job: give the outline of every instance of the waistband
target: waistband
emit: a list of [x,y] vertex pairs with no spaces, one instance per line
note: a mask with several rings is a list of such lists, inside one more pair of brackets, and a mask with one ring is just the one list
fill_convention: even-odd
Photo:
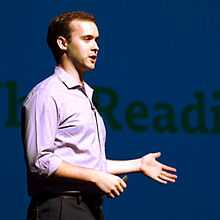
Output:
[[46,201],[50,199],[57,198],[61,197],[65,199],[74,199],[79,202],[81,201],[85,201],[87,203],[94,205],[101,205],[103,202],[104,196],[105,195],[101,194],[83,193],[79,191],[75,191],[73,192],[69,192],[55,193],[49,192],[41,193],[37,195],[32,196],[32,201],[41,202],[39,203]]
[[32,197],[36,195],[41,195],[45,193],[47,194],[52,192],[52,194],[56,193],[57,194],[61,194],[64,192],[77,192],[75,191],[92,194],[97,194],[102,193],[100,189],[94,184],[89,182],[82,181],[73,179],[61,178],[54,176],[50,176],[48,179],[48,177],[31,174],[31,176],[28,176],[28,194]]

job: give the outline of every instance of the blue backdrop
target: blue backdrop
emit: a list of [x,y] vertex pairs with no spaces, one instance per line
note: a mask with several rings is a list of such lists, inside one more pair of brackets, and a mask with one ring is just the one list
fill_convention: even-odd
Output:
[[121,219],[152,219],[205,220],[209,219],[216,220],[220,219],[219,203],[220,193],[219,163],[220,113],[219,61],[220,57],[220,2],[216,0],[187,0],[179,1],[171,0],[137,1],[119,0],[104,1],[98,0],[66,0],[10,1],[2,0],[1,5],[1,39],[0,113],[1,155],[0,163],[1,169],[1,219],[9,219],[24,220],[29,199],[26,190],[25,166],[19,128],[19,111],[21,100],[35,84],[52,73],[54,61],[45,41],[48,23],[52,17],[64,11],[81,10],[91,12],[96,16],[100,31],[100,52],[96,70],[86,74],[86,79],[89,83],[97,88],[97,99],[108,130],[106,149],[108,156],[115,159],[124,159],[138,157],[150,152],[161,151],[162,155],[160,161],[177,167],[179,177],[176,184],[166,185],[161,185],[139,174],[129,175],[128,189],[118,198],[114,200],[106,199],[105,204],[106,220]]

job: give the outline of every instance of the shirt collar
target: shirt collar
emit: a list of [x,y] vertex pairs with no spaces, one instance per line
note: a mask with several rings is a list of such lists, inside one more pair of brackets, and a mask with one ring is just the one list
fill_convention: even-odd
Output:
[[[55,69],[54,73],[55,73],[58,77],[64,84],[68,89],[75,89],[79,86],[81,86],[79,82],[78,82],[69,74],[62,68],[60,66],[56,66]],[[91,88],[84,80],[84,85],[86,93],[91,100],[92,98],[93,92],[93,88]]]

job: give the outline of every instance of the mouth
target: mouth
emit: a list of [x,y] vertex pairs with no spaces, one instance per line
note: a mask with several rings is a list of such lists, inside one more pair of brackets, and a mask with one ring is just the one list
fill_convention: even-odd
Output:
[[96,55],[92,55],[88,57],[91,59],[92,63],[95,63],[97,58],[97,56]]

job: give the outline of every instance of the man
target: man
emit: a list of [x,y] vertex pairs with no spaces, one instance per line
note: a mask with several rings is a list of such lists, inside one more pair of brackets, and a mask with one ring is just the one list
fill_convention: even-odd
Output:
[[25,100],[22,109],[22,130],[27,162],[27,168],[29,193],[32,198],[28,214],[28,220],[99,220],[103,219],[102,206],[103,194],[113,198],[120,195],[126,187],[126,183],[118,174],[134,172],[141,172],[146,175],[161,183],[176,182],[175,168],[164,165],[155,160],[161,153],[152,153],[137,159],[122,161],[107,160],[105,154],[105,128],[101,117],[92,102],[92,89],[83,79],[84,72],[94,70],[99,49],[98,42],[99,34],[95,19],[92,15],[84,12],[67,12],[53,19],[48,28],[47,42],[51,49],[57,63],[54,74],[34,87]]

